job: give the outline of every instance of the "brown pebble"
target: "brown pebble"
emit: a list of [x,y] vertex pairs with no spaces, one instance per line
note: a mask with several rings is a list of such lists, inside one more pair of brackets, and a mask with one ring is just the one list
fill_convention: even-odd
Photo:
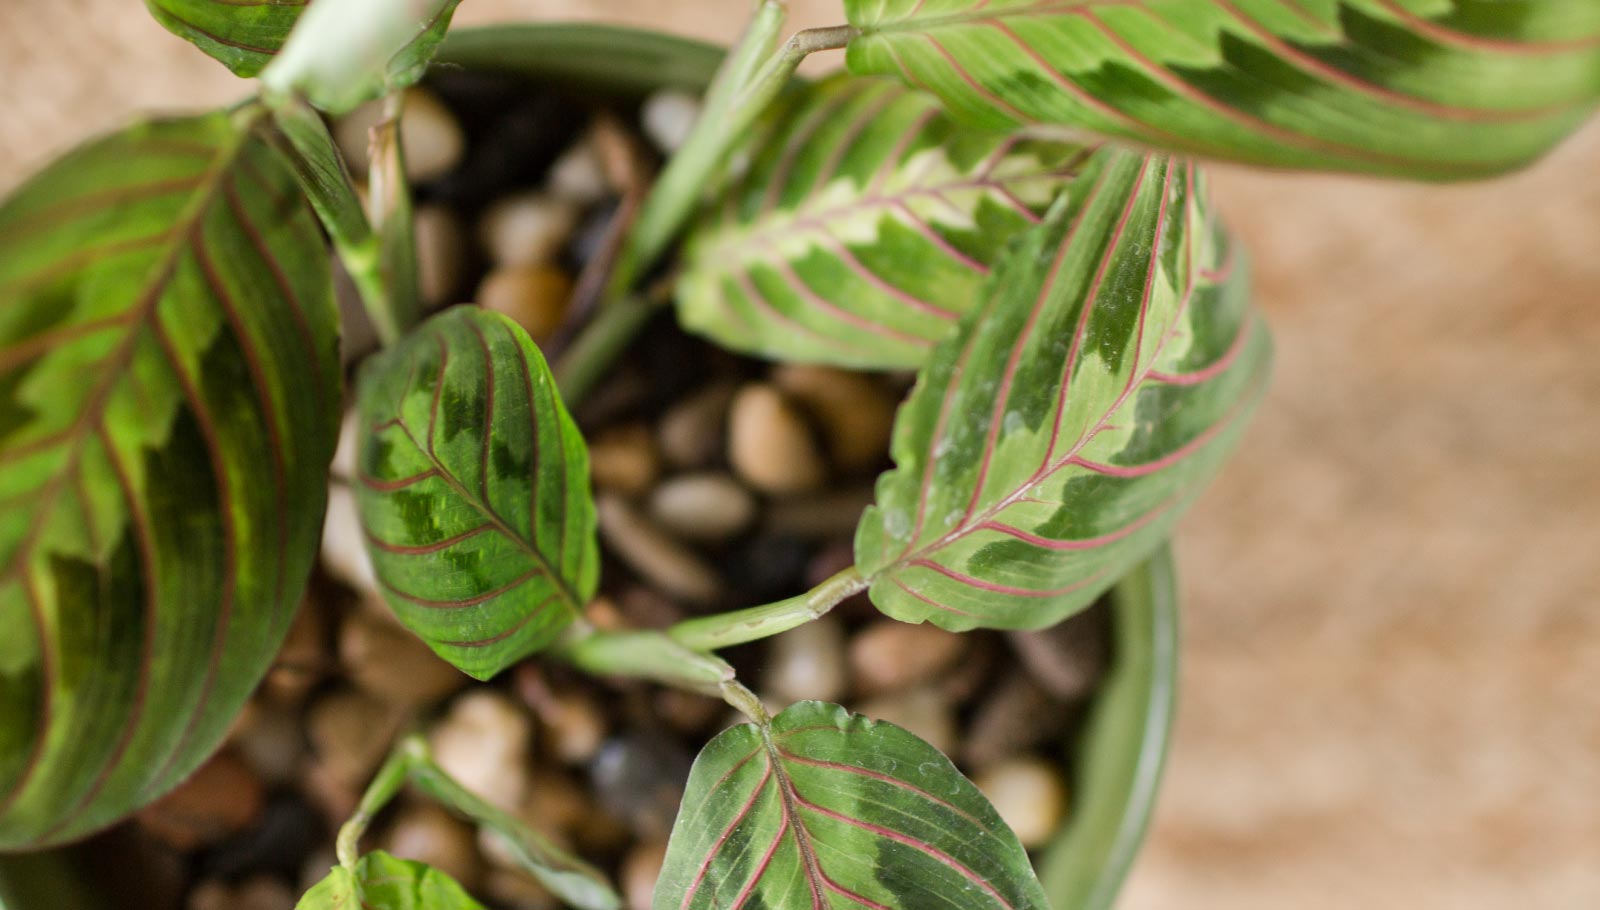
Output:
[[296,903],[296,897],[285,884],[271,877],[259,875],[246,880],[235,889],[230,910],[294,910]]
[[523,327],[533,341],[540,344],[548,342],[562,326],[566,318],[572,287],[571,279],[559,268],[551,265],[505,266],[491,271],[479,286],[476,297],[480,306],[509,317]]
[[225,749],[206,762],[192,775],[175,789],[139,812],[136,818],[141,827],[174,848],[188,850],[215,843],[245,828],[259,816],[265,802],[265,789],[260,779],[246,762],[233,750]]
[[702,733],[726,711],[726,704],[720,700],[678,689],[664,689],[656,693],[654,704],[657,714],[669,725],[680,732],[692,734]]
[[651,910],[655,887],[663,866],[667,847],[666,841],[643,841],[631,849],[623,861],[620,873],[620,882],[626,907],[630,910]]
[[529,703],[548,735],[541,740],[548,744],[549,750],[559,761],[571,765],[581,764],[591,760],[598,751],[608,732],[608,724],[604,713],[593,697],[583,690],[563,691],[545,691]]
[[416,802],[403,805],[383,839],[383,849],[396,857],[425,863],[440,870],[469,890],[477,888],[482,869],[482,862],[476,847],[476,834],[473,828],[432,803]]
[[305,740],[299,713],[284,705],[258,699],[250,703],[248,711],[241,713],[240,720],[229,738],[230,744],[263,780],[270,784],[284,783],[292,779],[305,750]]
[[186,910],[233,910],[234,893],[232,888],[222,881],[212,879],[198,883],[190,892],[185,904]]
[[371,694],[398,704],[411,705],[431,704],[462,688],[469,681],[465,675],[435,654],[425,643],[404,629],[376,617],[373,610],[351,610],[341,624],[338,643],[340,660],[348,677],[358,686]]
[[832,462],[841,472],[852,473],[874,468],[886,460],[897,404],[896,399],[878,383],[863,375],[825,366],[792,364],[777,367],[771,376],[774,384],[809,414],[822,430]]
[[308,596],[301,603],[292,621],[286,637],[263,682],[260,693],[265,699],[284,706],[298,705],[314,685],[321,680],[332,663],[327,643],[328,631],[323,602],[316,597]]
[[746,384],[735,396],[729,412],[728,455],[730,462],[739,475],[759,491],[775,494],[796,494],[818,489],[826,478],[825,466],[809,428],[799,411],[774,387],[766,384]]
[[307,734],[322,765],[336,781],[352,786],[363,785],[387,753],[402,721],[401,710],[370,694],[355,689],[345,689],[323,695],[312,704],[307,716]]
[[981,769],[1063,735],[1069,713],[1025,673],[1013,672],[1007,675],[982,698],[975,709],[962,742],[962,759],[972,768]]
[[764,691],[781,701],[797,701],[805,699],[835,701],[844,695],[848,685],[843,624],[835,617],[829,615],[797,627],[772,639],[762,679]]
[[521,869],[491,867],[484,876],[483,891],[496,907],[524,910],[552,910],[563,905],[533,875]]
[[874,500],[874,492],[871,486],[863,485],[819,492],[812,495],[779,500],[770,504],[765,512],[762,529],[769,534],[790,536],[808,540],[825,540],[852,537],[863,512]]
[[974,782],[988,799],[1025,848],[1038,848],[1048,843],[1066,816],[1068,795],[1067,788],[1060,769],[1043,759],[1031,756],[1012,759],[989,768],[975,777]]
[[886,721],[905,729],[947,755],[953,751],[957,743],[956,725],[952,706],[945,697],[934,688],[922,687],[890,694],[862,703],[858,712],[872,719]]
[[429,733],[429,743],[435,762],[461,785],[496,806],[511,811],[523,802],[529,787],[528,762],[533,731],[531,719],[511,698],[494,689],[474,688],[456,699],[446,714]]
[[928,624],[909,624],[891,620],[879,620],[858,633],[849,645],[849,663],[858,691],[867,694],[895,691],[929,680],[949,667],[966,651],[967,642],[963,637]]
[[599,490],[607,490],[632,496],[645,494],[655,482],[661,471],[660,456],[649,428],[642,423],[629,423],[606,429],[594,435],[589,444],[590,469],[594,487]]
[[728,474],[709,472],[674,477],[659,485],[652,494],[649,505],[652,518],[669,531],[684,539],[700,542],[719,542],[729,539],[748,527],[755,517],[758,504],[749,492]]
[[556,260],[578,222],[579,210],[573,203],[540,193],[525,193],[500,199],[486,211],[479,225],[479,238],[492,263],[500,267],[547,265]]
[[1103,621],[1105,617],[1093,610],[1076,615],[1057,626],[1037,631],[1010,632],[1008,637],[1022,662],[1046,690],[1059,699],[1071,702],[1086,697],[1093,689],[1104,672],[1108,658]]
[[455,302],[466,270],[467,249],[464,228],[460,220],[450,209],[438,204],[425,204],[415,207],[413,218],[419,291],[425,306],[435,308]]
[[[452,169],[460,161],[465,150],[465,137],[452,112],[432,93],[419,87],[406,89],[400,131],[407,177],[414,182],[425,182],[440,176]],[[376,101],[360,107],[338,121],[334,130],[338,145],[352,168],[363,173],[369,166],[369,131],[382,117],[383,101]]]
[[597,498],[597,514],[601,537],[618,557],[669,595],[696,603],[711,603],[718,599],[722,586],[720,578],[705,562],[642,515],[622,498],[610,493],[602,493]]
[[711,467],[723,449],[723,438],[728,409],[735,391],[734,384],[718,382],[704,387],[677,402],[664,413],[658,424],[661,451],[668,463],[677,468],[691,470]]

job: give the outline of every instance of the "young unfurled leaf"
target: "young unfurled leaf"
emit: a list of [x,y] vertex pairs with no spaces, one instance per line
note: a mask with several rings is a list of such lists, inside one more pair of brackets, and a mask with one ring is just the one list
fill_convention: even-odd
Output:
[[445,659],[483,680],[551,642],[596,591],[598,552],[585,446],[556,390],[543,356],[519,326],[503,316],[473,307],[458,307],[435,317],[365,366],[360,379],[359,408],[367,429],[359,448],[356,494],[371,557],[385,595],[401,620]]
[[283,46],[300,15],[311,0],[144,0],[153,17],[168,30],[192,43],[242,77],[255,77]]
[[30,181],[0,208],[0,849],[67,840],[102,826],[169,790],[210,753],[269,664],[301,593],[316,551],[340,397],[337,327],[326,248],[283,156],[238,121],[220,114],[137,126],[85,146]]
[[296,905],[296,910],[484,910],[483,905],[476,901],[450,876],[423,863],[395,858],[381,850],[361,856],[353,873],[343,866],[334,867],[328,876],[310,889]]
[[1079,185],[999,263],[983,304],[935,351],[897,418],[891,450],[897,467],[879,479],[875,504],[862,517],[855,544],[858,567],[871,580],[870,597],[886,614],[910,622],[929,620],[948,629],[1044,627],[1085,606],[1154,548],[1220,463],[1264,388],[1271,353],[1265,330],[1248,305],[1246,281],[1223,232],[1214,224],[1194,167],[1169,159],[1110,150],[1092,158]]
[[459,0],[341,0],[312,4],[275,59],[260,75],[269,92],[299,94],[317,107],[335,115],[344,114],[363,103],[420,81],[449,26]]
[[1083,147],[961,127],[940,111],[937,101],[888,81],[842,76],[793,90],[748,144],[758,156],[741,178],[717,195],[689,235],[677,302],[683,323],[729,347],[781,359],[871,367],[917,366],[977,301],[987,276],[1007,239],[1037,222],[1087,153]]
[[872,908],[876,910],[1044,910],[1048,907],[1022,846],[981,793],[936,749],[899,727],[852,714],[838,706],[813,701],[796,704],[775,717],[768,731],[748,723],[723,732],[702,751],[693,768],[653,900],[654,910],[729,910],[742,907]]
[[1442,180],[1490,175],[1527,164],[1573,130],[1600,103],[1600,4],[1589,0],[1107,0],[845,0],[850,21],[862,31],[849,45],[848,64],[854,73],[894,74],[939,96],[958,115],[977,124],[1005,128],[1024,122],[1085,128],[1153,147],[1275,166],[1326,168]]

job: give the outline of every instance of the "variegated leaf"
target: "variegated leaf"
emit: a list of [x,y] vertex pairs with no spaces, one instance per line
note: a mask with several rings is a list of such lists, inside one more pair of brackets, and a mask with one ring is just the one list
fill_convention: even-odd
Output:
[[1071,194],[999,264],[983,303],[934,354],[897,418],[891,450],[897,467],[879,479],[875,504],[863,516],[856,539],[857,565],[871,580],[870,595],[880,609],[899,620],[933,622],[949,629],[1046,627],[1087,604],[1154,548],[1219,465],[1264,387],[1270,358],[1267,334],[1249,306],[1243,271],[1203,196],[1195,168],[1167,158],[1107,150],[1086,165],[1083,191]]
[[794,89],[746,144],[757,155],[744,174],[714,198],[688,238],[677,304],[683,324],[732,348],[779,359],[871,367],[917,366],[976,302],[994,261],[1010,237],[1037,222],[1088,152],[1081,146],[959,127],[930,98],[889,81],[841,76]]
[[326,248],[282,155],[226,113],[136,126],[75,151],[27,184],[0,208],[0,849],[68,840],[105,825],[170,789],[214,749],[275,653],[311,568],[320,529],[340,395],[337,326]]
[[981,793],[936,749],[899,727],[852,714],[839,706],[810,701],[796,704],[774,718],[768,730],[749,723],[726,730],[705,747],[693,767],[652,904],[654,910],[736,910],[740,908],[832,908],[836,910],[1045,910],[1048,906],[1021,844]]
[[1530,162],[1572,131],[1600,102],[1600,5],[1591,0],[845,0],[851,22],[862,31],[848,47],[849,67],[856,73],[893,73],[936,94],[959,115],[978,124],[1006,128],[1022,123],[1062,124],[1153,147],[1274,166],[1326,168],[1442,180],[1492,175]]
[[300,15],[311,0],[144,0],[153,17],[171,32],[191,42],[241,77],[253,77],[263,69],[283,46]]
[[444,872],[420,862],[400,859],[382,851],[375,851],[361,857],[353,870],[340,866],[334,867],[327,876],[308,891],[296,905],[296,910],[484,910],[484,906],[471,897],[460,884]]
[[559,396],[541,353],[519,326],[499,314],[473,307],[457,307],[437,316],[371,360],[360,375],[359,408],[367,429],[359,447],[356,494],[370,554],[381,586],[400,619],[447,661],[483,680],[551,642],[596,591],[599,557],[585,446]]

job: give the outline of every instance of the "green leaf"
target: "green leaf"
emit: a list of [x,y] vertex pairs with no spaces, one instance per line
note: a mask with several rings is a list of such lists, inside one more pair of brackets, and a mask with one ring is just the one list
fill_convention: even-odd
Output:
[[897,467],[878,481],[876,503],[861,518],[855,545],[858,568],[871,580],[870,597],[888,616],[958,630],[976,627],[1035,628],[1050,625],[1088,604],[1155,547],[1220,464],[1265,386],[1270,356],[1267,334],[1248,304],[1244,272],[1205,199],[1193,164],[1110,150],[1094,156],[1080,185],[1000,263],[983,303],[934,354],[897,418],[891,449]]
[[342,0],[312,4],[274,62],[260,74],[268,93],[300,95],[314,105],[337,116],[348,112],[365,102],[410,86],[421,79],[448,29],[459,0]]
[[688,237],[677,304],[684,325],[734,349],[776,358],[864,367],[916,367],[974,304],[1006,240],[1037,222],[1088,152],[1081,146],[961,127],[940,111],[937,101],[888,81],[841,76],[793,90],[745,144],[757,154],[745,174],[714,197]]
[[296,905],[296,910],[484,910],[483,905],[476,901],[450,876],[423,863],[396,858],[382,851],[375,851],[360,858],[354,873],[342,866],[334,867],[328,876],[310,889]]
[[368,429],[359,448],[358,504],[379,583],[400,619],[443,658],[483,680],[551,642],[596,591],[598,568],[595,510],[589,488],[587,450],[557,392],[543,356],[519,326],[501,315],[472,307],[457,307],[433,318],[396,345],[371,360],[360,377],[359,408]]
[[1057,124],[1086,129],[1147,146],[1264,165],[1344,170],[1440,180],[1479,177],[1514,169],[1536,158],[1576,128],[1600,101],[1600,5],[1590,0],[929,0],[845,0],[850,21],[862,31],[848,47],[848,65],[854,73],[892,73],[939,96],[957,114],[976,124],[1007,129],[1021,123]]
[[728,910],[740,907],[862,907],[877,910],[923,910],[927,908],[1023,910],[1048,907],[1022,846],[980,792],[936,749],[899,727],[852,714],[838,706],[808,700],[786,709],[765,730],[749,723],[724,731],[703,750],[693,767],[653,900],[654,910]]
[[242,77],[255,77],[284,45],[309,0],[144,0],[153,17],[171,32],[189,41]]
[[302,591],[317,548],[340,399],[337,327],[326,247],[283,156],[248,126],[222,113],[136,126],[78,149],[24,186],[0,210],[0,809],[0,849],[68,840],[105,825],[172,788],[210,753],[270,663]]

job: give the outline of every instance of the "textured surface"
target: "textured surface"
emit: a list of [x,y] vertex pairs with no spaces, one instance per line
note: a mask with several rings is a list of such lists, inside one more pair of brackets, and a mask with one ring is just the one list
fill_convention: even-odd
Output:
[[82,148],[19,190],[0,210],[0,642],[0,846],[67,838],[98,827],[173,787],[213,748],[274,655],[304,584],[316,547],[339,402],[337,334],[326,250],[280,153],[219,115],[137,126]]
[[[1592,555],[1600,550],[1600,357],[1600,256],[1600,124],[1593,124],[1528,173],[1492,183],[1444,189],[1351,179],[1213,172],[1213,194],[1251,258],[1278,351],[1272,388],[1250,432],[1214,488],[1189,515],[1178,546],[1185,597],[1184,684],[1178,740],[1150,846],[1137,864],[1121,910],[1505,910],[1572,910],[1600,896],[1600,696],[1600,585]],[[50,156],[135,110],[212,103],[238,96],[236,81],[124,0],[9,0],[0,12],[0,184],[13,185]],[[745,0],[468,0],[458,21],[537,16],[634,22],[725,40],[736,31]],[[792,0],[805,25],[839,22],[836,0]]]

